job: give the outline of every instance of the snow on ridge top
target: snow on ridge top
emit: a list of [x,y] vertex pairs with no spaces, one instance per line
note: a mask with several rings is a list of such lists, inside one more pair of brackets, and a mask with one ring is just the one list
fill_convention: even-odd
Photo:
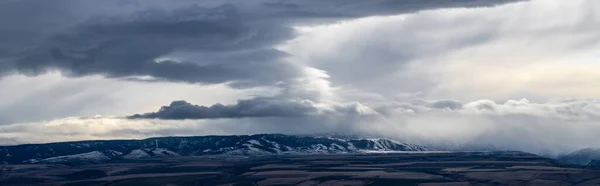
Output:
[[259,141],[255,140],[249,140],[245,142],[248,143],[252,145],[262,146],[262,145]]
[[48,158],[41,160],[43,162],[59,162],[73,160],[78,160],[97,161],[104,161],[109,160],[111,159],[104,154],[98,151],[94,151],[92,152],[69,155],[64,156],[60,156]]
[[422,146],[409,143],[399,142],[399,141],[381,138],[372,138],[368,139],[364,139],[373,143],[373,148],[379,150],[390,150],[394,148],[394,146],[401,146],[407,150],[418,151],[424,151],[428,150],[427,148]]
[[134,150],[128,154],[122,157],[125,159],[133,159],[146,158],[151,156],[146,152],[141,149],[136,149]]
[[330,149],[344,150],[348,148],[345,148],[335,143],[333,143],[330,145]]
[[374,143],[374,148],[379,149],[385,149],[391,147],[392,144],[399,145],[404,145],[399,142],[394,141],[385,139],[378,138],[380,139],[368,139],[366,140],[370,141]]
[[118,151],[112,150],[107,150],[105,153],[108,155],[115,156],[119,156],[123,155],[123,153]]
[[394,140],[382,138],[368,138],[365,140],[367,140],[375,142],[383,142],[387,143],[389,142],[397,144],[401,144],[403,145],[408,143],[406,143]]

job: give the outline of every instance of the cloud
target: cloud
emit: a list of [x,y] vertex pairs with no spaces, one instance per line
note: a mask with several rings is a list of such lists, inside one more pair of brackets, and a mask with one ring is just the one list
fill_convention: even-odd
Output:
[[[277,48],[299,35],[293,27],[300,25],[328,24],[362,17],[408,13],[437,8],[490,6],[514,1],[485,2],[469,0],[437,3],[433,4],[416,1],[405,1],[401,3],[387,0],[369,1],[276,1],[272,0],[230,1],[213,0],[205,1],[194,1],[182,0],[169,2],[150,0],[140,1],[132,0],[82,1],[58,0],[53,2],[39,1],[2,1],[0,9],[0,29],[0,69],[0,86],[4,87],[0,92],[0,124],[56,119],[69,116],[86,115],[122,115],[141,112],[172,100],[185,100],[206,105],[214,104],[201,97],[227,97],[215,101],[225,104],[231,104],[236,100],[258,95],[265,97],[277,94],[279,98],[311,101],[318,104],[356,102],[336,93],[339,89],[330,83],[328,72],[303,63],[288,60],[292,54]],[[202,84],[202,88],[173,84],[172,82]],[[233,88],[246,89],[245,93],[220,87],[224,84]],[[154,97],[147,95],[149,91],[161,93]],[[10,81],[27,82],[27,87]],[[257,92],[257,88],[270,89]],[[36,76],[27,78],[21,75]]]
[[431,104],[445,101],[433,100],[419,100],[408,103],[396,103],[374,110],[385,110],[383,117],[370,121],[357,129],[360,131],[399,138],[403,140],[415,140],[427,144],[452,150],[461,149],[467,146],[481,148],[495,147],[499,149],[520,150],[535,153],[555,154],[567,152],[588,146],[598,146],[594,143],[599,139],[590,130],[600,129],[598,121],[600,117],[600,99],[588,99],[570,100],[536,103],[525,99],[504,101],[478,100],[465,102],[455,109],[450,109],[446,107],[436,107]]
[[[70,76],[103,75],[107,77],[118,78],[137,76],[149,76],[159,80],[193,83],[214,84],[232,82],[245,82],[253,84],[271,84],[289,77],[295,77],[296,69],[293,65],[274,60],[285,55],[268,47],[292,36],[292,30],[284,27],[255,26],[245,22],[235,6],[225,5],[212,8],[193,6],[168,11],[160,10],[148,10],[135,12],[125,17],[98,17],[79,24],[67,32],[53,35],[34,49],[17,53],[22,56],[13,65],[19,72],[31,75],[43,74],[50,69],[58,69]],[[170,53],[178,51],[192,51],[208,53],[205,58],[168,60]],[[222,58],[218,61],[205,61],[221,53],[227,53],[227,57]],[[240,59],[240,55],[250,55],[256,57]]]
[[[456,147],[495,147],[503,149],[558,153],[596,145],[600,107],[597,99],[584,99],[599,95],[597,53],[600,41],[597,32],[600,18],[594,9],[599,1],[587,0],[562,1],[544,0],[529,1],[484,8],[470,8],[518,1],[483,1],[469,0],[428,3],[419,0],[399,1],[392,0],[296,1],[253,0],[164,1],[146,0],[116,5],[116,1],[0,1],[0,23],[0,40],[0,62],[0,122],[11,125],[0,126],[1,143],[14,144],[71,140],[140,138],[158,136],[224,134],[342,132],[370,134],[452,149]],[[75,115],[107,114],[120,116],[151,111],[173,100],[185,100],[190,102],[175,102],[156,112],[137,115],[130,119],[120,117],[54,118]]]
[[460,109],[463,107],[463,103],[459,101],[453,100],[437,100],[439,101],[435,101],[428,104],[429,107],[439,109],[449,109],[451,110]]
[[317,109],[312,102],[308,101],[286,100],[280,100],[265,98],[253,98],[255,99],[240,100],[234,105],[229,105],[215,104],[209,107],[194,105],[184,101],[173,101],[170,105],[161,107],[159,111],[150,113],[140,114],[136,114],[128,117],[134,119],[144,118],[155,119],[207,119],[230,118],[257,117],[298,117],[311,115],[312,113],[316,113]]
[[362,115],[377,114],[374,110],[358,103],[351,103],[341,104],[337,103],[327,104],[319,104],[306,99],[304,100],[275,96],[277,97],[257,97],[250,99],[238,100],[236,104],[228,105],[224,105],[218,103],[208,107],[204,106],[194,105],[183,100],[177,101],[173,101],[170,105],[161,107],[159,111],[148,113],[131,115],[126,118],[133,119],[156,119],[173,120],[196,119],[229,119],[236,118],[269,117],[291,118],[300,117],[318,117],[321,115],[342,115],[346,116],[355,115]]
[[[342,104],[330,107],[318,105],[309,108],[310,112],[291,112],[303,114],[310,113],[311,117],[257,117],[177,120],[145,119],[129,119],[118,117],[67,118],[44,122],[24,123],[0,126],[0,135],[11,140],[2,142],[14,144],[71,140],[141,138],[156,136],[163,136],[227,134],[283,133],[290,134],[300,134],[330,132],[353,133],[378,136],[428,145],[437,148],[453,150],[468,147],[478,149],[494,147],[498,149],[519,150],[536,153],[548,153],[553,155],[591,146],[597,146],[596,142],[600,140],[595,131],[600,130],[600,126],[597,122],[600,118],[600,100],[571,100],[537,103],[523,99],[500,102],[481,100],[463,102],[462,108],[453,109],[432,107],[431,103],[445,102],[437,100],[415,100],[411,102],[399,102],[388,105],[370,106],[359,104]],[[201,106],[195,106],[187,103],[188,110],[201,110]],[[240,108],[228,104],[227,108]],[[381,109],[388,112],[382,114]],[[312,108],[319,108],[315,112]],[[203,107],[208,110],[212,107]]]
[[483,6],[511,2],[507,0],[492,3],[469,0],[435,3],[405,2],[401,3],[385,0],[369,2],[357,1],[309,1],[289,2],[262,0],[243,1],[177,1],[166,3],[159,1],[78,1],[60,0],[51,2],[37,1],[33,2],[7,1],[2,3],[1,13],[0,42],[7,44],[0,47],[0,75],[16,72],[34,76],[46,73],[52,70],[60,70],[63,74],[74,77],[96,75],[127,80],[137,80],[131,77],[148,76],[154,81],[167,81],[206,84],[216,84],[225,83],[238,88],[271,85],[301,76],[303,67],[282,60],[287,54],[273,48],[296,36],[293,25],[318,20],[327,20],[331,21],[375,15],[397,14],[444,7]]
[[600,37],[596,32],[600,27],[600,18],[591,7],[598,7],[597,1],[589,0],[580,0],[565,2],[559,2],[548,0],[537,0],[484,8],[456,8],[421,11],[416,13],[390,16],[376,16],[350,20],[333,24],[298,26],[299,36],[280,48],[291,54],[290,60],[304,63],[327,72],[329,79],[334,86],[351,87],[353,91],[377,94],[391,100],[398,94],[415,93],[420,92],[422,96],[431,99],[458,99],[469,100],[484,99],[501,100],[525,97],[541,101],[562,97],[592,98],[600,92],[595,83],[600,77],[595,72],[599,70],[597,51],[600,47]]

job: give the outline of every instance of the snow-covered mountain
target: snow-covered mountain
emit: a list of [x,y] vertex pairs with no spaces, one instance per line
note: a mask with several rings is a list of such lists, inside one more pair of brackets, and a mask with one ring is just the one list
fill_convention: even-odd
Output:
[[88,141],[69,142],[8,146],[0,147],[0,162],[9,163],[57,163],[78,161],[97,162],[120,159],[136,159],[158,157],[215,155],[241,155],[248,156],[257,155],[302,154],[357,153],[379,151],[427,151],[428,149],[423,146],[386,139],[369,139],[350,136],[336,135],[335,137],[329,136],[301,136],[274,134],[260,134],[255,135],[215,136],[181,137],[172,137],[152,138],[140,140],[122,140]]
[[562,163],[568,164],[587,165],[591,163],[592,164],[596,164],[599,160],[600,162],[600,148],[586,148],[571,153],[558,158],[558,161]]

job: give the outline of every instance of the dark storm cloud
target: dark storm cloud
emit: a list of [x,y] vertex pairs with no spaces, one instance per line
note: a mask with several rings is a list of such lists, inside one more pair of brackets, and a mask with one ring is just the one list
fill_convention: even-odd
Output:
[[303,1],[295,0],[280,0],[278,1],[263,1],[262,5],[268,8],[266,12],[271,12],[284,17],[293,18],[322,18],[345,17],[361,17],[377,15],[387,15],[408,13],[430,9],[464,7],[479,7],[496,5],[525,0],[492,0],[488,1],[472,0],[458,0],[454,1],[440,0],[373,0],[369,1],[359,0],[330,0],[326,1],[318,0],[307,0]]
[[254,60],[250,58],[245,61],[224,58],[219,61],[207,61],[203,58],[191,59],[180,61],[171,60],[155,61],[160,57],[176,51],[198,51],[214,53],[248,50],[254,50],[253,55],[278,57],[282,55],[273,55],[273,50],[263,46],[270,46],[284,38],[289,38],[292,32],[289,28],[279,27],[258,27],[245,24],[234,6],[226,5],[213,8],[205,8],[194,6],[170,11],[154,10],[141,11],[126,17],[104,17],[92,19],[79,25],[68,33],[57,34],[50,37],[41,45],[25,53],[24,57],[20,58],[14,66],[19,72],[32,75],[43,73],[49,69],[59,69],[71,76],[82,76],[92,74],[100,74],[110,77],[118,78],[132,76],[147,76],[172,81],[195,83],[221,83],[231,81],[255,81],[261,83],[270,83],[289,76],[294,76],[295,71],[292,66],[272,59],[260,59]]
[[[273,0],[237,1],[116,1],[71,1],[67,0],[49,1],[3,1],[0,7],[0,40],[3,44],[0,48],[0,76],[7,73],[16,72],[34,76],[53,70],[59,70],[70,76],[103,75],[110,78],[135,79],[129,77],[142,76],[149,76],[159,80],[181,82],[210,84],[228,82],[232,85],[247,87],[271,84],[299,76],[297,66],[279,60],[285,54],[272,48],[276,45],[294,37],[294,32],[289,26],[296,23],[361,17],[373,15],[397,14],[444,7],[460,7],[485,6],[509,2],[509,0],[491,1],[468,0],[456,1],[447,1],[437,0],[426,3],[420,0],[407,0],[403,1],[389,0],[367,1],[358,0],[344,1],[339,0],[329,1],[277,1]],[[193,58],[156,62],[157,58],[171,55],[178,52],[197,53]],[[246,53],[243,57],[235,53]]]
[[185,101],[173,101],[170,105],[161,107],[159,111],[150,113],[140,114],[129,116],[130,119],[148,118],[155,119],[171,119],[175,120],[186,119],[208,119],[231,118],[260,117],[296,117],[305,116],[316,113],[319,110],[314,106],[312,102],[283,99],[263,98],[253,98],[255,99],[239,100],[235,105],[229,105],[215,104],[209,107],[204,106],[194,105]]

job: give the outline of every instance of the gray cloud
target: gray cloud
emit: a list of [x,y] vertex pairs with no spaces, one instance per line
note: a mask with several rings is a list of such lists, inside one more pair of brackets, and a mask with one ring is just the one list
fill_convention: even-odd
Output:
[[239,100],[236,104],[226,105],[217,103],[211,106],[204,106],[194,105],[185,101],[173,101],[170,105],[161,107],[159,111],[128,116],[131,119],[159,119],[172,120],[195,119],[222,119],[262,117],[278,117],[282,118],[295,117],[317,117],[331,115],[343,118],[350,119],[354,116],[378,115],[386,117],[417,115],[427,113],[454,113],[495,116],[528,117],[536,117],[553,118],[563,120],[589,120],[600,119],[600,101],[595,99],[581,100],[575,100],[547,103],[534,103],[526,99],[498,102],[490,100],[478,100],[464,103],[457,100],[415,100],[411,102],[395,102],[383,105],[365,105],[358,103],[337,103],[319,104],[309,100],[293,99],[275,96],[276,97],[256,97],[251,99]]
[[[65,33],[56,34],[48,38],[45,42],[31,50],[20,52],[23,56],[13,65],[19,72],[32,75],[43,73],[50,69],[59,69],[71,76],[81,76],[93,74],[99,74],[115,78],[134,76],[149,76],[162,80],[195,83],[222,83],[230,81],[253,81],[253,83],[269,84],[296,75],[292,65],[273,60],[280,57],[282,52],[274,53],[272,49],[266,47],[291,36],[291,29],[282,27],[262,27],[250,25],[243,20],[236,7],[231,5],[225,5],[214,8],[206,8],[194,6],[169,11],[159,10],[148,10],[137,12],[125,17],[99,17],[88,20]],[[191,61],[185,59],[180,61],[170,60],[155,61],[160,57],[176,51],[198,51],[218,53],[251,50],[254,56],[269,56],[273,59],[259,58],[255,60],[251,58],[244,61],[225,58],[217,62],[206,62],[200,57]]]
[[[330,21],[374,15],[398,14],[428,9],[447,7],[464,7],[485,6],[510,2],[512,0],[492,1],[463,0],[459,1],[436,1],[429,3],[415,0],[403,1],[382,0],[365,2],[356,0],[350,1],[285,1],[265,0],[243,1],[174,1],[167,4],[160,1],[78,1],[61,0],[52,2],[44,1],[4,1],[0,10],[0,41],[5,44],[0,47],[0,75],[13,72],[18,72],[33,76],[57,69],[70,76],[103,75],[110,78],[135,79],[136,76],[150,76],[156,80],[206,84],[225,83],[238,87],[269,85],[299,76],[297,65],[280,61],[286,54],[272,47],[294,37],[291,25],[317,21]],[[195,53],[194,58],[168,59],[155,62],[162,57],[180,58],[175,54],[182,53]],[[245,57],[241,58],[234,53],[245,53]]]
[[170,105],[161,107],[159,111],[150,113],[132,115],[128,118],[135,119],[145,118],[154,119],[208,119],[231,118],[258,117],[297,117],[315,114],[318,110],[311,101],[285,100],[260,97],[255,99],[239,100],[235,105],[229,105],[215,104],[209,107],[204,106],[194,105],[185,101],[173,101]]
[[324,104],[319,104],[307,99],[297,99],[278,96],[272,97],[257,97],[249,99],[238,100],[236,104],[224,105],[219,103],[209,106],[205,106],[195,105],[182,100],[178,101],[174,101],[169,105],[161,107],[157,112],[153,112],[141,114],[136,114],[126,117],[130,119],[156,119],[173,120],[196,119],[223,119],[246,118],[277,117],[275,118],[303,118],[318,117],[330,115],[343,116],[356,116],[376,114],[375,111],[359,103],[352,103],[340,104],[336,103]]
[[463,107],[463,103],[459,101],[455,100],[437,100],[439,101],[435,101],[428,104],[429,107],[439,109],[449,109],[451,110],[460,109]]

